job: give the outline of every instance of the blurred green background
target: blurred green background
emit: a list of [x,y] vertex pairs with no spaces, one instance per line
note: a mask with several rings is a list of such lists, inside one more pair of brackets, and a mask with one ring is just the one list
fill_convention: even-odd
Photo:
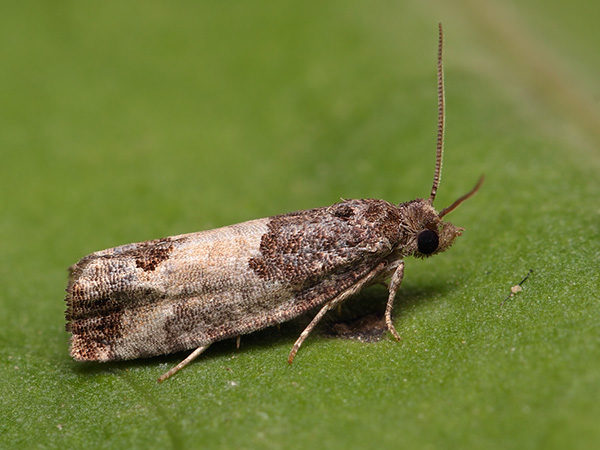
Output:
[[[2,238],[0,261],[0,447],[343,448],[593,448],[600,440],[599,214],[600,116],[599,2],[467,0],[452,2],[401,2],[157,2],[4,2],[0,19],[0,230]],[[87,253],[116,245],[216,227],[255,218],[334,203],[340,198],[376,197],[398,202],[428,195],[433,170],[436,118],[435,55],[439,20],[446,31],[447,134],[444,174],[436,205],[440,209],[468,190],[482,172],[488,177],[480,193],[448,217],[467,230],[448,253],[424,261],[408,260],[404,283],[396,300],[395,323],[404,338],[400,344],[388,337],[374,344],[327,338],[323,332],[312,334],[291,367],[285,360],[303,324],[292,323],[243,338],[239,352],[231,340],[217,344],[175,378],[159,386],[155,379],[185,354],[114,364],[81,364],[70,360],[64,323],[66,268]],[[351,302],[352,308],[381,306],[386,291],[375,286]],[[521,292],[501,307],[499,303],[530,268],[534,271]]]

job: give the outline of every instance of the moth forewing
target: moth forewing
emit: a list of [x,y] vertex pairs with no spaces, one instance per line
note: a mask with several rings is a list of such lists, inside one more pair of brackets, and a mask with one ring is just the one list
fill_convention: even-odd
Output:
[[393,302],[404,275],[404,259],[408,256],[425,257],[444,251],[463,230],[440,219],[476,191],[480,184],[439,215],[432,206],[439,184],[442,162],[444,123],[444,94],[442,56],[442,29],[440,23],[438,55],[438,133],[435,170],[431,193],[428,200],[419,199],[397,205],[375,199],[345,200],[332,206],[291,213],[210,230],[121,246],[87,255],[72,267],[67,290],[67,330],[71,332],[71,355],[78,360],[105,361],[139,358],[195,349],[185,360],[159,378],[163,381],[184,367],[214,342],[242,335],[289,320],[318,307],[319,311],[294,344],[288,358],[290,363],[306,337],[328,311],[369,284],[391,278],[385,316],[387,327],[396,339],[401,338],[392,321]]
[[88,255],[74,266],[67,290],[67,329],[72,333],[71,354],[75,359],[105,361],[136,358],[170,353],[211,344],[216,341],[241,335],[289,320],[341,294],[356,284],[389,254],[398,238],[396,206],[381,200],[351,200],[332,206],[251,221],[218,229],[117,247]]

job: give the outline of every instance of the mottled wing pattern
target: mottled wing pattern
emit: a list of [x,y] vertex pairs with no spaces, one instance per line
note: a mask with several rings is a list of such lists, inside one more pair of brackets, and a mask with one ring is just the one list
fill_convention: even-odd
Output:
[[72,267],[67,293],[67,329],[72,333],[71,355],[78,360],[105,360],[126,359],[176,352],[251,332],[295,317],[325,302],[351,286],[391,252],[398,240],[398,209],[382,200],[349,200],[331,206],[251,221],[218,229],[117,247],[86,256]]

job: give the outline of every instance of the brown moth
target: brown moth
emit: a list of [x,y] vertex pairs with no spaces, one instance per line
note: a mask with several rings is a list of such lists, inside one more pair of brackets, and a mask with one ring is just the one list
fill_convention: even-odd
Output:
[[476,192],[482,183],[483,177],[472,190],[438,213],[433,206],[441,175],[444,127],[444,91],[442,57],[443,37],[440,23],[437,66],[438,76],[438,121],[436,163],[431,193],[428,199],[418,199],[397,205],[378,199],[345,200],[331,206],[290,213],[246,222],[217,229],[120,246],[90,254],[71,267],[66,299],[67,330],[72,333],[70,351],[72,357],[80,361],[101,361],[126,360],[195,349],[185,360],[159,378],[162,382],[192,361],[213,342],[242,335],[287,321],[319,306],[319,311],[294,344],[288,358],[290,364],[303,342],[325,313],[366,286],[389,279],[389,294],[385,315],[387,328],[396,339],[401,339],[392,322],[393,301],[404,275],[404,259],[409,256],[426,257],[445,251],[464,230],[441,219]]

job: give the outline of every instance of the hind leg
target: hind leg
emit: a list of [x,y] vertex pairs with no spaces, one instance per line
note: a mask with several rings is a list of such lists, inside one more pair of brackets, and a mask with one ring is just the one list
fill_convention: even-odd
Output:
[[210,344],[209,345],[201,346],[194,350],[191,354],[178,364],[165,373],[159,377],[157,381],[161,383],[169,378],[174,375],[181,370],[195,359],[208,348]]

